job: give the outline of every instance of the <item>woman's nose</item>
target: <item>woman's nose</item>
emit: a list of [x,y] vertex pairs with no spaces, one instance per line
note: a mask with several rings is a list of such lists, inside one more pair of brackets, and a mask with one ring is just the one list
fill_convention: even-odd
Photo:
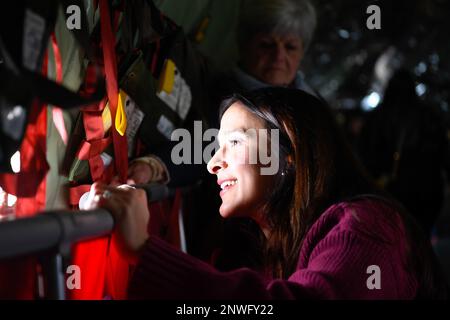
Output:
[[284,42],[276,41],[271,47],[270,53],[273,60],[283,60],[286,55],[286,50]]
[[221,154],[221,150],[218,150],[211,159],[208,163],[207,168],[210,174],[217,174],[220,170],[226,168],[227,166],[226,160],[225,162]]
[[283,60],[285,58],[286,52],[286,51],[283,46],[279,45],[277,45],[274,49],[273,53],[273,57],[275,61]]

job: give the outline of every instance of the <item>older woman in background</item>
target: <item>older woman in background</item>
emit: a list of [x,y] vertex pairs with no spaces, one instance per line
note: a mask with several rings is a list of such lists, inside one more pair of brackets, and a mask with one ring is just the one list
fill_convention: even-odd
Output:
[[304,81],[303,76],[299,69],[303,57],[311,42],[316,25],[316,13],[314,8],[308,0],[245,0],[242,4],[238,23],[237,36],[240,57],[238,67],[233,70],[233,76],[239,87],[250,90],[268,86],[284,86],[311,91]]

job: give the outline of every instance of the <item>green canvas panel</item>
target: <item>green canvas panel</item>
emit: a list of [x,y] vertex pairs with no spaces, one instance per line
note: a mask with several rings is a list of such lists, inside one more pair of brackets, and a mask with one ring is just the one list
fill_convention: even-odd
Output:
[[155,3],[161,11],[184,29],[187,34],[192,34],[205,16],[210,15],[210,21],[206,29],[204,40],[198,44],[198,49],[209,58],[218,66],[225,68],[229,68],[235,64],[238,58],[238,52],[236,40],[236,28],[239,11],[240,0],[191,0],[187,1],[179,0],[154,0]]
[[[68,208],[68,190],[66,186],[70,180],[66,173],[63,172],[63,161],[65,160],[66,148],[53,122],[52,112],[50,108],[47,114],[47,160],[50,168],[46,178],[46,209]],[[62,8],[59,9],[55,29],[55,33],[62,59],[63,73],[63,85],[69,89],[75,91],[79,89],[84,76],[84,68],[87,62],[83,57],[78,44],[71,32],[67,29],[66,22],[66,18]],[[68,132],[69,141],[79,113],[77,109],[63,112],[65,126]],[[88,30],[91,32],[96,22],[99,18],[97,13],[95,17],[91,0],[84,0],[84,5],[86,12],[88,23]],[[54,59],[52,47],[50,42],[49,50],[48,77],[54,79],[56,75]],[[89,168],[86,161],[76,172],[80,173],[79,179],[89,174]]]
[[[60,209],[68,207],[68,192],[65,186],[68,182],[68,178],[62,173],[62,166],[66,150],[66,147],[59,134],[53,122],[52,110],[51,105],[47,113],[47,149],[46,151],[47,161],[50,167],[46,178],[46,209]],[[63,85],[69,89],[75,91],[79,88],[83,78],[83,61],[78,44],[73,36],[66,26],[66,19],[62,9],[60,7],[55,27],[55,34],[62,59]],[[70,137],[74,120],[78,112],[77,110],[67,111],[63,111],[63,117],[68,136]],[[56,78],[55,64],[54,55],[51,43],[49,43],[48,70],[48,76],[51,80]]]

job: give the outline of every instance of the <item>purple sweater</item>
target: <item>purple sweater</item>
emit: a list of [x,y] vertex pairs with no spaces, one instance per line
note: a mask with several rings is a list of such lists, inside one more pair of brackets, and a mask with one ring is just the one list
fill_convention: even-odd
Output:
[[[402,221],[399,214],[381,200],[365,198],[355,201],[336,204],[327,209],[313,225],[308,232],[301,248],[296,271],[286,280],[278,279],[266,279],[260,274],[247,268],[243,268],[228,272],[219,272],[210,265],[181,252],[158,238],[151,237],[136,268],[129,288],[130,298],[147,299],[299,299],[303,298],[316,299],[413,299],[418,289],[418,280],[414,273],[407,268],[406,259],[407,244]],[[377,274],[379,277],[379,289],[375,287]],[[374,269],[369,266],[379,266],[379,272]]]

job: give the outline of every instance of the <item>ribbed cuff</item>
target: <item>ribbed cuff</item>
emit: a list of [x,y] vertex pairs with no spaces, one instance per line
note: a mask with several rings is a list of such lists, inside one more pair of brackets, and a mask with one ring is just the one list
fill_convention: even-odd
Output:
[[152,175],[148,182],[155,182],[164,184],[168,184],[170,181],[170,177],[169,172],[166,166],[162,160],[158,157],[154,155],[149,155],[147,156],[141,157],[134,159],[131,163],[139,162],[147,164],[151,169]]

